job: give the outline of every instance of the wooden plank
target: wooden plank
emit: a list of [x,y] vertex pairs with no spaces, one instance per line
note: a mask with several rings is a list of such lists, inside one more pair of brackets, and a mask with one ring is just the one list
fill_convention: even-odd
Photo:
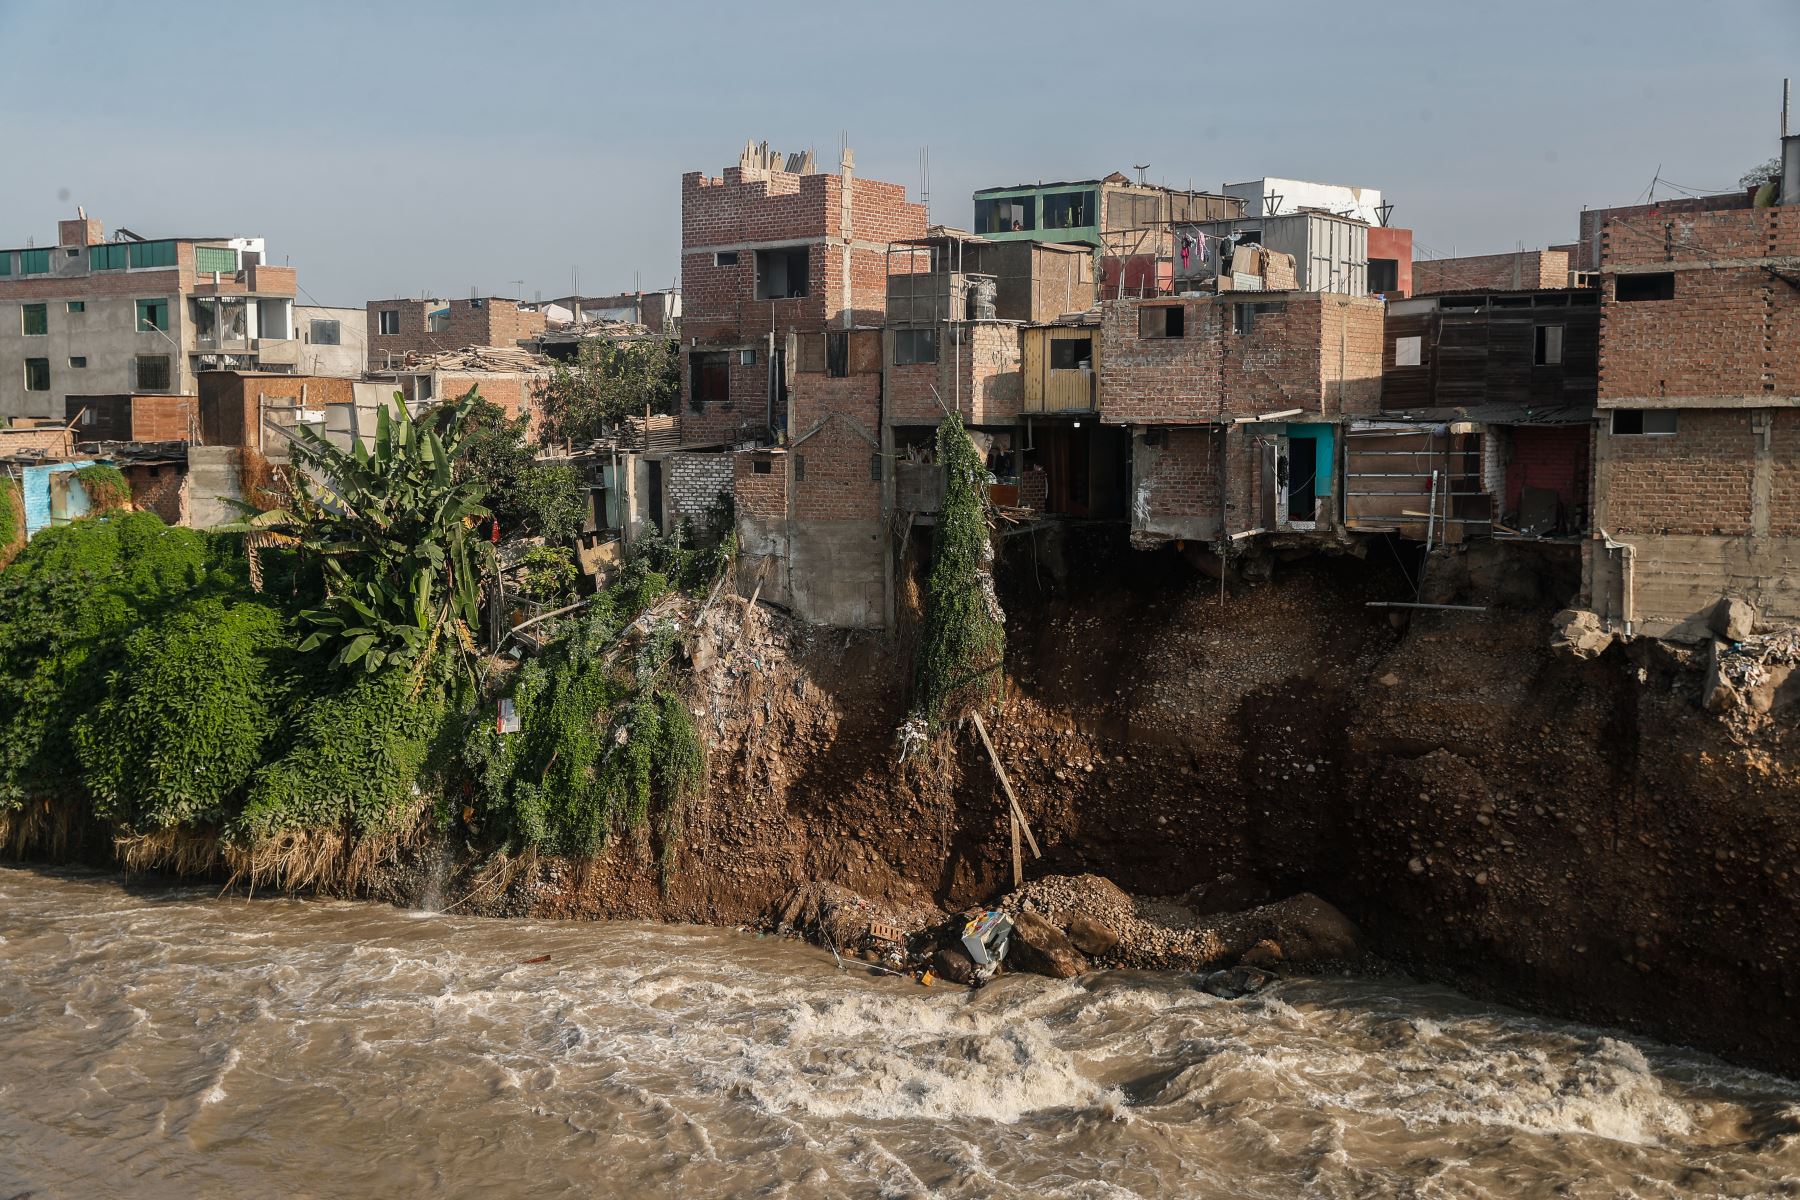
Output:
[[1042,858],[1041,852],[1029,827],[1007,774],[992,745],[979,711],[973,711],[972,716],[975,727],[990,758],[991,763],[1007,797],[1013,816],[1029,844],[1034,858]]

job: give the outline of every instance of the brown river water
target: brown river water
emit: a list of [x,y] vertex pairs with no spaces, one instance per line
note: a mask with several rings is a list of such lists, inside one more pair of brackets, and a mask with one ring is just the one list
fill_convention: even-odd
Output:
[[829,954],[796,943],[695,927],[487,920],[414,913],[372,904],[224,897],[188,888],[125,888],[109,876],[0,868],[0,1197],[754,1196],[1159,1197],[1731,1197],[1800,1195],[1800,1084],[1615,1032],[1526,1016],[1434,987],[1391,980],[1293,979],[1249,1000],[1221,1001],[1195,990],[1189,977],[1107,972],[1071,982],[1008,975],[978,994],[838,969]]

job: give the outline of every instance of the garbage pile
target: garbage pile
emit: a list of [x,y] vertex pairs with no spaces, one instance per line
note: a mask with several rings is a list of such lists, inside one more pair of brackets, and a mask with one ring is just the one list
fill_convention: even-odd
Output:
[[1719,670],[1722,678],[1741,691],[1751,691],[1772,681],[1772,667],[1800,665],[1800,628],[1788,627],[1768,632],[1750,635],[1721,649],[1719,655]]

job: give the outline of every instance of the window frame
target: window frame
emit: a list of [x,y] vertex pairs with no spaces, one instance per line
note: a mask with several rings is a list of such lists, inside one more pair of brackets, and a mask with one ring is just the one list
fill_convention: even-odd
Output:
[[[308,329],[309,344],[317,345],[342,346],[342,323],[339,319],[321,318],[310,318]],[[323,327],[330,327],[330,339],[321,339],[320,332]]]
[[[48,357],[27,357],[22,360],[24,383],[24,390],[28,392],[46,392],[51,391],[50,363]],[[41,369],[42,386],[33,386],[34,374],[33,370],[34,364]]]
[[[134,355],[132,369],[133,387],[135,391],[156,392],[166,392],[174,389],[174,369],[171,355]],[[145,383],[143,369],[146,362],[161,362],[164,383],[158,385]]]
[[[1609,435],[1613,437],[1672,437],[1679,433],[1678,410],[1662,409],[1620,408],[1611,410],[1612,417],[1609,423]],[[1651,429],[1646,427],[1651,423],[1650,418],[1656,418],[1656,424],[1668,423],[1667,429]],[[1635,429],[1620,429],[1621,417],[1627,425],[1635,422],[1639,427]]]
[[[21,336],[32,337],[48,335],[48,305],[45,301],[35,303],[25,303],[20,305]],[[32,329],[34,315],[38,328]]]
[[377,310],[377,336],[400,336],[400,310]]
[[[894,366],[911,365],[934,365],[940,361],[940,347],[936,329],[932,327],[916,328],[896,328],[893,352],[893,362]],[[921,345],[929,347],[929,357],[922,357]],[[903,353],[903,346],[911,348]]]
[[123,271],[129,269],[129,252],[127,243],[114,242],[94,245],[89,247],[89,272],[99,272]]
[[[1675,272],[1636,272],[1615,275],[1614,300],[1619,303],[1635,303],[1669,301],[1675,298]],[[1624,294],[1628,290],[1647,294]],[[1625,287],[1630,280],[1630,289]]]
[[[1052,338],[1050,342],[1049,369],[1053,371],[1061,370],[1070,371],[1092,371],[1094,347],[1094,337],[1090,335],[1075,337]],[[1086,346],[1085,354],[1064,354],[1061,349],[1065,347]],[[1058,357],[1066,357],[1072,359],[1074,365],[1064,366],[1058,365]]]
[[[755,276],[753,298],[760,301],[807,298],[810,294],[812,257],[810,244],[791,247],[779,247],[755,251]],[[780,294],[771,294],[770,283],[777,255],[782,260],[782,273],[787,285],[786,290]],[[796,259],[803,260],[806,268],[799,274],[799,291],[795,291],[795,277],[794,268]]]
[[18,252],[20,263],[19,275],[23,276],[51,274],[50,248],[30,248]]
[[[708,403],[725,405],[730,403],[731,389],[731,352],[711,351],[692,351],[689,355],[689,396],[690,408],[698,413]],[[715,382],[724,394],[715,394]]]
[[1556,322],[1534,323],[1533,348],[1533,366],[1562,366],[1566,334],[1566,325]]
[[739,265],[739,252],[735,250],[715,251],[713,255],[713,266],[717,268],[735,267]]
[[847,378],[849,374],[849,333],[845,331],[826,331],[825,339],[826,376],[832,378]]
[[[222,275],[236,275],[240,268],[241,259],[238,250],[224,247],[194,246],[194,268],[197,275],[210,275],[216,273]],[[201,267],[202,255],[215,255],[224,255],[229,259],[230,267]]]
[[1143,304],[1139,308],[1139,326],[1138,335],[1141,340],[1176,340],[1185,338],[1186,315],[1185,306],[1179,303],[1171,304]]
[[88,364],[87,357],[83,355],[81,356],[70,356],[68,362],[70,369],[79,370],[86,369]]
[[65,310],[67,314],[84,314],[86,310],[84,300],[71,300],[66,302],[66,306]]
[[[156,332],[166,334],[169,330],[169,302],[166,297],[135,300],[136,324],[136,332],[141,333]],[[146,323],[146,306],[152,314],[160,312],[160,323],[153,320]]]

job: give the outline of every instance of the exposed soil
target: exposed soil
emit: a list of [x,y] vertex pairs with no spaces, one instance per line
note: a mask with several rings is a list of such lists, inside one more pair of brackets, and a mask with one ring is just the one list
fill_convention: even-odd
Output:
[[[997,580],[1009,618],[1008,694],[988,725],[1044,853],[1027,876],[1101,874],[1131,893],[1176,897],[1205,914],[1311,891],[1343,910],[1387,960],[1534,1008],[1631,1026],[1785,1072],[1800,1070],[1797,835],[1800,801],[1791,717],[1748,725],[1701,711],[1698,656],[1640,641],[1586,662],[1549,650],[1549,617],[1575,588],[1573,548],[1488,547],[1433,563],[1425,598],[1490,605],[1486,612],[1420,612],[1405,620],[1366,601],[1412,597],[1417,564],[1389,551],[1275,563],[1268,582],[1227,588],[1176,551],[1131,552],[1117,533],[1098,528],[1007,539]],[[770,609],[725,600],[706,618],[693,698],[713,747],[709,793],[694,806],[666,871],[650,838],[625,841],[585,870],[545,862],[469,902],[485,911],[750,923],[807,880],[829,881],[879,902],[954,911],[1011,890],[1005,800],[972,730],[950,730],[929,752],[902,765],[894,735],[905,714],[908,639],[810,629]],[[448,894],[476,888],[459,876]]]

